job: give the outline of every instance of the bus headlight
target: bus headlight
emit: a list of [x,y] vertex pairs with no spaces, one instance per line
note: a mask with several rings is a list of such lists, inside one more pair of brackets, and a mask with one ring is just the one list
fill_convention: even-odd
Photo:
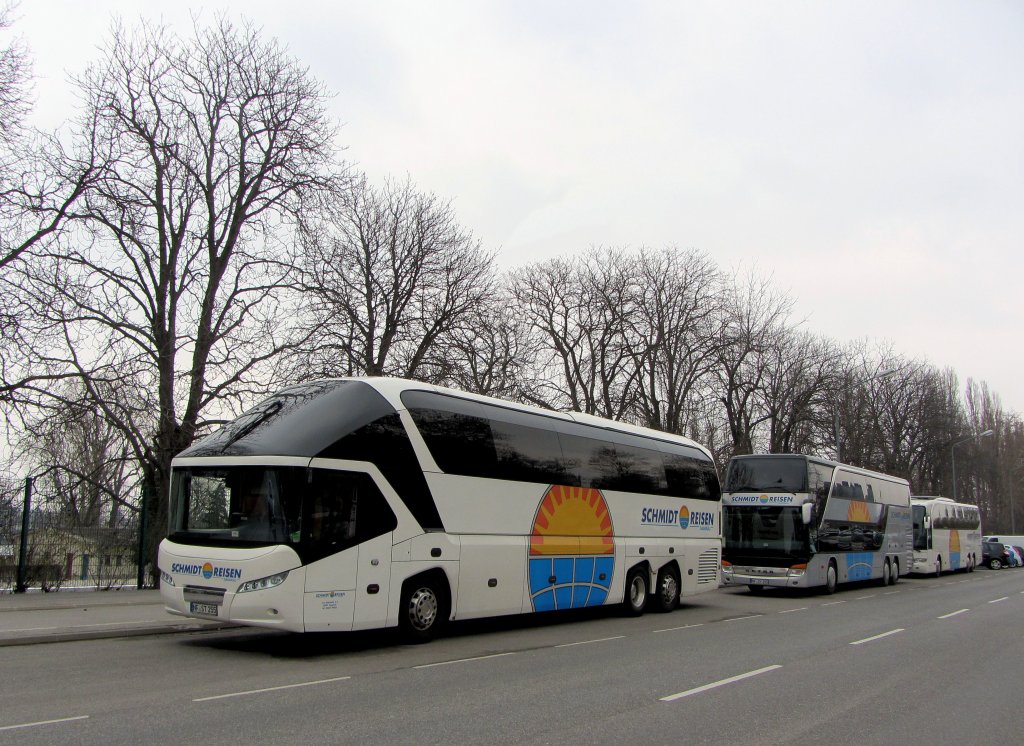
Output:
[[267,589],[275,587],[283,583],[288,576],[288,572],[286,571],[274,575],[255,580],[245,582],[238,587],[237,593],[242,593]]
[[160,575],[161,584],[164,584],[173,587],[176,585],[171,575],[165,571],[161,570]]
[[788,571],[788,577],[799,577],[804,575],[806,571],[806,564],[798,564],[790,567]]
[[730,562],[726,561],[721,561],[721,570],[724,575],[728,574],[731,575],[733,571],[733,568]]

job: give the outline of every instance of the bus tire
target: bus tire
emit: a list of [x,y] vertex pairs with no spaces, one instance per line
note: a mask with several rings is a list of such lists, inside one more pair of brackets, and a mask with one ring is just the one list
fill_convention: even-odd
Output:
[[900,576],[899,563],[899,559],[893,559],[891,566],[890,576],[889,581],[890,585],[895,585],[899,580]]
[[968,559],[967,573],[973,573],[975,569],[976,562],[974,556],[972,554]]
[[646,566],[642,565],[631,569],[627,575],[623,604],[626,614],[630,616],[639,616],[643,614],[648,600],[648,593],[649,575]]
[[830,560],[826,572],[826,582],[824,588],[824,592],[830,595],[835,593],[838,585],[838,578],[836,565],[834,561]]
[[941,577],[942,573],[942,559],[940,555],[936,560],[935,571],[935,577],[937,578]]
[[760,585],[748,585],[748,590],[751,594],[758,595],[762,594],[764,591],[764,586]]
[[435,638],[448,619],[449,614],[447,596],[441,582],[435,577],[427,575],[411,579],[403,587],[399,623],[403,633],[407,640],[414,643],[425,643]]
[[880,583],[883,587],[891,584],[891,566],[889,558],[887,556],[884,561]]
[[675,570],[671,565],[660,569],[658,573],[655,594],[655,606],[658,611],[665,613],[673,611],[679,604],[680,596],[680,583]]

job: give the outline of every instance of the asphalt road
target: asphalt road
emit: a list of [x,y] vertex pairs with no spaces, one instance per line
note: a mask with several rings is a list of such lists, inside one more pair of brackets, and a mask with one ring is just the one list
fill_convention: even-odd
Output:
[[1016,743],[1024,729],[1021,663],[1024,659],[1024,570],[979,571],[974,574],[903,580],[895,587],[853,586],[833,596],[723,590],[693,598],[677,611],[631,619],[602,611],[536,618],[524,617],[452,626],[448,637],[423,646],[403,645],[392,632],[302,636],[235,628],[195,633],[0,648],[0,743],[163,744],[344,743],[450,743],[923,744]]

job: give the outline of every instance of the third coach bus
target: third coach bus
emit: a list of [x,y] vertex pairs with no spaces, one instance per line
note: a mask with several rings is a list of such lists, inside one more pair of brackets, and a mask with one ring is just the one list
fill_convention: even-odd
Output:
[[911,572],[918,574],[931,574],[940,575],[946,571],[966,570],[972,572],[979,562],[982,552],[982,536],[980,512],[977,506],[956,502],[946,497],[912,497],[914,544],[914,564]]
[[637,615],[649,605],[671,611],[682,596],[713,590],[719,585],[721,537],[720,488],[713,460],[705,448],[684,438],[576,413],[558,413],[399,379],[367,378],[318,381],[285,389],[177,456],[172,464],[169,535],[160,546],[161,593],[170,612],[293,631],[349,630],[400,626],[415,640],[429,639],[447,620],[618,604]]
[[887,584],[896,582],[902,572],[909,572],[912,565],[912,527],[909,483],[905,480],[818,458],[791,454],[735,456],[729,463],[723,497],[723,585],[747,585],[753,593],[767,586],[805,588],[819,586],[831,594],[839,583],[875,579]]

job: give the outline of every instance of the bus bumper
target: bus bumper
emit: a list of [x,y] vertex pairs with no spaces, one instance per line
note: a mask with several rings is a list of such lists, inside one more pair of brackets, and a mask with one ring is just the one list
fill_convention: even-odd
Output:
[[722,587],[739,586],[753,586],[799,588],[807,587],[807,574],[802,571],[795,571],[789,568],[780,568],[746,567],[733,565],[722,567]]

